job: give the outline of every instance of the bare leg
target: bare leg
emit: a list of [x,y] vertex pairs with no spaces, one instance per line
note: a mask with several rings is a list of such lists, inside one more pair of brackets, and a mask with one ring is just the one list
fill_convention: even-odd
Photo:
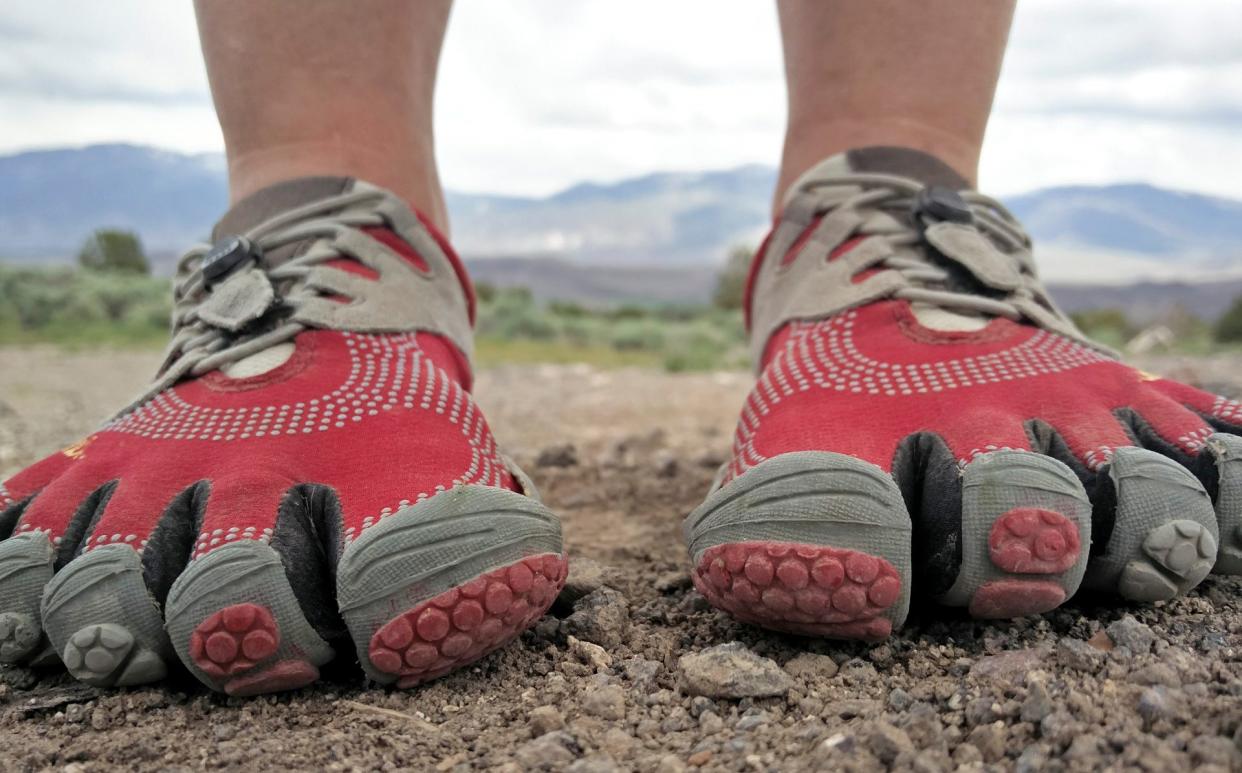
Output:
[[196,0],[195,6],[210,83],[226,146],[232,201],[275,183],[308,175],[354,176],[390,189],[444,228],[447,218],[434,157],[432,102],[439,56],[452,0],[357,0],[348,3],[323,0]]
[[878,145],[905,146],[935,155],[973,182],[1013,12],[1015,0],[778,0],[789,100],[789,117],[776,201],[800,174],[827,156],[853,148]]

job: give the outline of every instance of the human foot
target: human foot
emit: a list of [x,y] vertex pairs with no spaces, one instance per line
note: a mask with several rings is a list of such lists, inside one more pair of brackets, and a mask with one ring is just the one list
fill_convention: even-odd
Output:
[[1052,610],[1083,586],[1134,601],[1168,600],[1193,588],[1210,572],[1242,572],[1242,404],[1126,367],[1082,335],[1048,299],[1036,277],[1026,234],[1000,205],[971,191],[954,172],[930,156],[901,148],[870,148],[830,158],[803,176],[787,197],[781,218],[755,258],[746,307],[759,378],[741,413],[731,457],[706,500],[684,524],[695,584],[710,602],[744,621],[810,635],[878,640],[903,623],[913,596],[967,609],[976,618],[1015,617]]
[[221,221],[216,248],[192,250],[182,261],[176,282],[174,338],[161,372],[148,392],[86,439],[31,466],[0,488],[0,662],[39,664],[62,659],[73,676],[96,685],[129,685],[161,679],[175,657],[213,689],[239,695],[302,687],[318,678],[318,670],[350,639],[365,671],[375,681],[410,686],[473,661],[516,636],[547,609],[566,575],[560,527],[524,476],[498,452],[488,426],[468,393],[472,292],[457,258],[433,230],[389,193],[349,179],[312,178],[274,186],[242,202]]

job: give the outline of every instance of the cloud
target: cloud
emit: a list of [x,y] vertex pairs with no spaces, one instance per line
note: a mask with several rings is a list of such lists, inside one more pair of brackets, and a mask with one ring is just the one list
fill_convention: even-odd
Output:
[[[722,4],[715,0],[632,0],[628,3],[533,0],[458,0],[449,26],[438,94],[437,129],[443,179],[457,189],[544,195],[582,179],[609,180],[659,169],[700,169],[778,161],[786,106],[774,6],[763,2]],[[1242,6],[1233,0],[1023,0],[1019,6],[984,158],[983,180],[994,192],[1011,193],[1049,184],[1140,180],[1237,196],[1242,195],[1242,143],[1235,139],[1242,120],[1242,49],[1236,45]],[[191,4],[125,0],[103,3],[6,0],[0,20],[0,150],[107,141],[139,142],[188,151],[218,150],[222,145],[199,55]]]

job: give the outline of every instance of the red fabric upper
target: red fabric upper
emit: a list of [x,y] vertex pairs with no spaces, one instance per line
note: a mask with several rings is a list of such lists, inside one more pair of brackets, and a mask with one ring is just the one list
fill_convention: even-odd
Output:
[[[346,541],[400,507],[464,482],[515,488],[484,419],[468,393],[470,374],[463,354],[444,338],[430,333],[373,334],[312,330],[297,335],[295,354],[278,368],[253,378],[233,379],[218,371],[179,384],[78,443],[21,472],[0,488],[0,508],[41,491],[22,516],[18,531],[43,530],[58,542],[72,514],[90,493],[109,481],[118,481],[89,547],[124,542],[140,549],[169,503],[187,488],[204,479],[211,485],[196,555],[238,539],[270,537],[282,495],[296,484],[315,483],[332,487],[341,501]],[[371,233],[416,263],[421,261],[404,242],[388,231]]]
[[[1075,455],[1090,469],[1097,469],[1110,459],[1114,448],[1134,444],[1115,411],[1133,408],[1164,440],[1194,455],[1213,431],[1200,414],[1236,421],[1242,417],[1242,405],[1178,383],[1149,376],[1075,342],[1032,326],[998,318],[976,332],[949,332],[930,329],[919,322],[906,301],[889,300],[875,303],[822,320],[789,322],[767,341],[758,380],[744,406],[735,436],[728,478],[736,477],[763,460],[786,452],[820,450],[849,454],[891,471],[898,445],[909,436],[923,431],[940,435],[960,462],[999,448],[1031,449],[1026,424],[1033,419],[1045,422],[1059,432]],[[817,259],[817,255],[794,255],[793,260]],[[755,262],[776,258],[760,252]]]

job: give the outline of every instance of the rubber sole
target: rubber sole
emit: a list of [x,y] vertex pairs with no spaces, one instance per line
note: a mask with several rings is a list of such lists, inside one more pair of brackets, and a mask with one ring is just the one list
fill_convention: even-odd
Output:
[[965,465],[962,475],[961,564],[954,584],[937,601],[948,606],[966,607],[971,616],[980,619],[1012,618],[1051,611],[1077,592],[1087,567],[1091,530],[1091,507],[1082,484],[1069,468],[1055,459],[1030,452],[1004,450],[981,455]]
[[72,561],[47,584],[42,597],[41,614],[48,639],[72,675],[83,682],[97,686],[129,686],[157,681],[167,674],[167,661],[174,656],[165,632],[160,609],[145,587],[139,553],[129,546],[118,544],[93,549]]
[[1167,457],[1145,449],[1126,447],[1115,450],[1108,472],[1116,491],[1116,509],[1112,532],[1102,551],[1093,557],[1084,585],[1094,589],[1115,592],[1129,600],[1146,602],[1170,600],[1189,591],[1205,578],[1217,560],[1219,529],[1211,500],[1200,482],[1190,472]]
[[1218,481],[1218,491],[1215,506],[1217,516],[1219,540],[1218,551],[1213,571],[1217,573],[1235,575],[1242,574],[1242,437],[1224,433],[1218,433],[1209,437],[1206,443],[1206,452],[1211,454],[1217,467]]
[[874,640],[886,637],[903,623],[909,610],[911,565],[911,524],[902,496],[891,476],[875,466],[844,455],[826,452],[797,452],[770,458],[715,491],[684,520],[683,529],[692,562],[694,584],[710,603],[742,621],[777,630],[831,638]]
[[236,697],[295,689],[309,685],[319,678],[319,670],[335,653],[306,620],[290,586],[278,553],[261,540],[233,542],[191,562],[170,589],[165,610],[166,629],[177,654],[190,671],[208,686]]
[[407,688],[457,669],[508,643],[543,615],[563,586],[568,571],[558,519],[534,497],[488,486],[459,486],[403,509],[364,531],[343,553],[336,572],[339,605],[366,675],[376,682]]

